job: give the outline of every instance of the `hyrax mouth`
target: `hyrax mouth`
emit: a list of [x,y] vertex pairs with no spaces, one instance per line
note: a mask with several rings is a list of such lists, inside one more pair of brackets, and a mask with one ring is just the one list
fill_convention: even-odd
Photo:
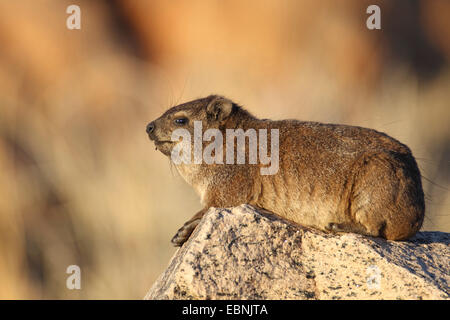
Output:
[[170,153],[169,150],[171,149],[170,147],[173,142],[168,140],[155,140],[154,142],[155,146],[155,150],[159,150],[160,151],[164,154],[168,154]]
[[154,141],[155,145],[159,146],[157,145],[163,145],[169,143],[173,143],[172,141],[168,140],[156,140]]

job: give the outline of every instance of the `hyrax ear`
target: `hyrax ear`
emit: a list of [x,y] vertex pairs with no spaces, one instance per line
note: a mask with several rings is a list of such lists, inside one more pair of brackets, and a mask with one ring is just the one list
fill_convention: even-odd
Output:
[[211,100],[207,106],[206,111],[208,116],[213,119],[222,122],[227,119],[230,114],[231,114],[233,107],[233,103],[229,100],[223,97],[217,96]]

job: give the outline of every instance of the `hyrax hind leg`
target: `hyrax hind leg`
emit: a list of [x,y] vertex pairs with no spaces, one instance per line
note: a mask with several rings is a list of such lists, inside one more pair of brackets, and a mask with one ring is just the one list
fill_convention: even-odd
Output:
[[386,152],[379,152],[363,156],[356,164],[355,181],[350,198],[350,213],[356,232],[372,236],[385,238],[391,240],[402,240],[413,236],[421,227],[424,216],[424,197],[421,184],[420,173],[414,159],[410,153]]
[[197,213],[179,229],[171,241],[174,246],[182,246],[184,242],[186,242],[198,224],[205,213],[206,213],[207,209],[203,209]]

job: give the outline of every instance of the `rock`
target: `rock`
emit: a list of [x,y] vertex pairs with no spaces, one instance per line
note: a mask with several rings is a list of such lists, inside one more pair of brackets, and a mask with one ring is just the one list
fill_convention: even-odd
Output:
[[421,232],[409,241],[398,242],[352,234],[330,234],[299,226],[248,205],[242,205],[234,208],[222,209],[212,208],[207,212],[189,240],[175,253],[168,266],[146,295],[145,299],[449,299],[450,255],[450,234],[439,232]]

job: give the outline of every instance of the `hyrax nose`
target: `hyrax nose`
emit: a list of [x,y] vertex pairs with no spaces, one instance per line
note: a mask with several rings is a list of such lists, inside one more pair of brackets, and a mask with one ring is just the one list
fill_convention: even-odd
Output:
[[154,130],[155,126],[154,122],[155,121],[151,122],[147,125],[146,130],[147,134],[151,134]]

